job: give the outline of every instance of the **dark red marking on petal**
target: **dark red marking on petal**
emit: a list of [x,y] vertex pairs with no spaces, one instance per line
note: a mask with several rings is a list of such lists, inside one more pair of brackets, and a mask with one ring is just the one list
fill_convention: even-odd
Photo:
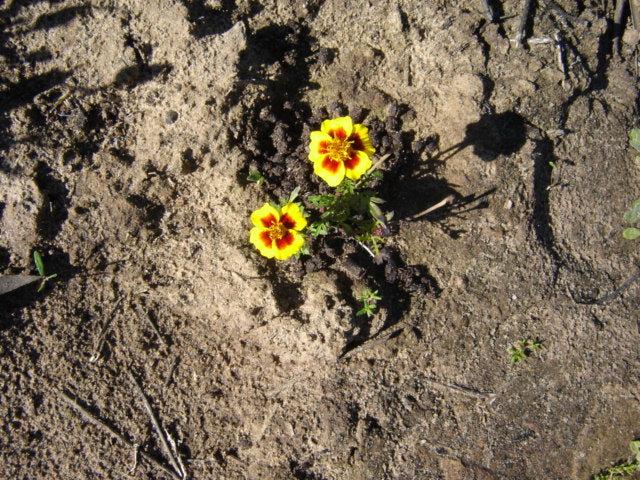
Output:
[[349,140],[351,143],[351,148],[355,150],[362,151],[366,150],[365,149],[364,143],[358,134],[354,132],[349,138]]
[[275,240],[275,243],[278,250],[283,250],[289,246],[294,242],[295,238],[293,234],[289,231],[287,231],[287,232],[282,238],[278,239]]
[[323,169],[324,169],[332,173],[332,174],[336,174],[339,170],[340,166],[340,162],[332,160],[328,154],[322,161],[321,165]]
[[345,168],[349,170],[353,170],[360,164],[361,160],[355,151],[351,151],[350,154],[350,158],[344,161]]
[[270,236],[268,230],[267,232],[266,230],[259,233],[259,237],[260,241],[264,244],[265,247],[270,248],[272,247],[272,240]]
[[326,141],[320,141],[318,144],[318,153],[322,154],[326,154],[327,152],[329,142],[325,140]]
[[334,134],[335,138],[339,138],[339,139],[343,140],[347,138],[347,136],[346,132],[343,127],[339,127],[334,130]]
[[273,214],[269,213],[267,216],[260,218],[260,220],[262,224],[265,228],[267,228],[278,222]]
[[280,222],[285,228],[290,229],[294,229],[295,225],[295,222],[288,213],[286,213],[281,217]]

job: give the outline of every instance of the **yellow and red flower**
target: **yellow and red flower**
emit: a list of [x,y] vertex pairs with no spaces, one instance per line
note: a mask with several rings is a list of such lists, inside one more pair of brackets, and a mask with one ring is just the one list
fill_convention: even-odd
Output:
[[339,185],[343,180],[345,176],[353,181],[357,180],[371,167],[372,163],[370,158],[375,152],[368,135],[368,130],[363,124],[353,124],[350,116],[322,121],[321,130],[310,132],[309,159],[314,163],[314,172],[324,180],[332,187]]
[[261,254],[268,258],[275,258],[279,260],[285,260],[300,250],[304,243],[304,237],[299,233],[308,223],[296,203],[288,203],[282,207],[280,211],[266,202],[262,207],[251,214],[251,220],[254,226],[250,232],[250,242],[257,247]]

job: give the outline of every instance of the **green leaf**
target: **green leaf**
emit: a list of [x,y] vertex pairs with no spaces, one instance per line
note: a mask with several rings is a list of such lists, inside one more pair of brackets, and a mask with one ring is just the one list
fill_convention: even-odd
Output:
[[622,236],[626,239],[630,240],[634,240],[640,237],[640,229],[632,227],[626,229],[622,232]]
[[45,270],[43,261],[41,256],[39,252],[38,251],[34,251],[33,255],[35,264],[38,271],[41,276],[45,276]]
[[625,213],[623,218],[629,223],[634,223],[640,220],[640,199],[636,199],[633,203],[631,209]]
[[314,237],[323,236],[328,234],[328,223],[326,222],[315,222],[308,226],[309,231],[310,231],[312,236]]
[[288,203],[293,203],[295,199],[296,199],[298,195],[300,190],[300,186],[298,186],[294,188],[289,197]]
[[252,182],[257,182],[260,186],[265,180],[265,179],[262,174],[259,171],[255,170],[250,172],[246,179],[247,181]]
[[640,129],[634,129],[630,131],[629,136],[629,142],[632,147],[637,150],[640,151]]
[[640,441],[633,441],[631,442],[630,443],[630,449],[632,453],[638,461],[640,454]]

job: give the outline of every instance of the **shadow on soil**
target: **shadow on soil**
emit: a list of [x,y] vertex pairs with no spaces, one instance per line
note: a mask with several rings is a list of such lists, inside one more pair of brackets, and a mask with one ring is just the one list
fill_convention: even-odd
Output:
[[[37,292],[41,282],[36,282],[25,286],[1,296],[0,297],[0,332],[13,327],[19,327],[24,318],[21,310],[34,305],[44,298],[53,288],[64,288],[64,286],[70,279],[81,271],[79,268],[71,264],[69,255],[56,247],[44,246],[33,249],[42,253],[45,267],[45,274],[50,275],[56,273],[57,277],[49,281],[41,292]],[[33,272],[22,272],[25,274],[37,274],[34,267]]]
[[257,1],[250,1],[245,5],[239,7],[234,0],[224,0],[217,2],[218,6],[214,7],[210,6],[206,0],[181,0],[183,4],[187,9],[187,18],[191,25],[191,34],[197,38],[202,38],[208,36],[221,34],[229,30],[236,22],[252,17],[261,11],[264,7]]

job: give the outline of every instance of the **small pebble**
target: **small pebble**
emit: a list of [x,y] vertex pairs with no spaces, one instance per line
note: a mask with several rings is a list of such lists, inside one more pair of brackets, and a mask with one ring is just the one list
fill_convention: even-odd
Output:
[[165,123],[168,124],[172,124],[176,122],[179,116],[177,112],[173,110],[170,110],[166,112],[165,117]]

